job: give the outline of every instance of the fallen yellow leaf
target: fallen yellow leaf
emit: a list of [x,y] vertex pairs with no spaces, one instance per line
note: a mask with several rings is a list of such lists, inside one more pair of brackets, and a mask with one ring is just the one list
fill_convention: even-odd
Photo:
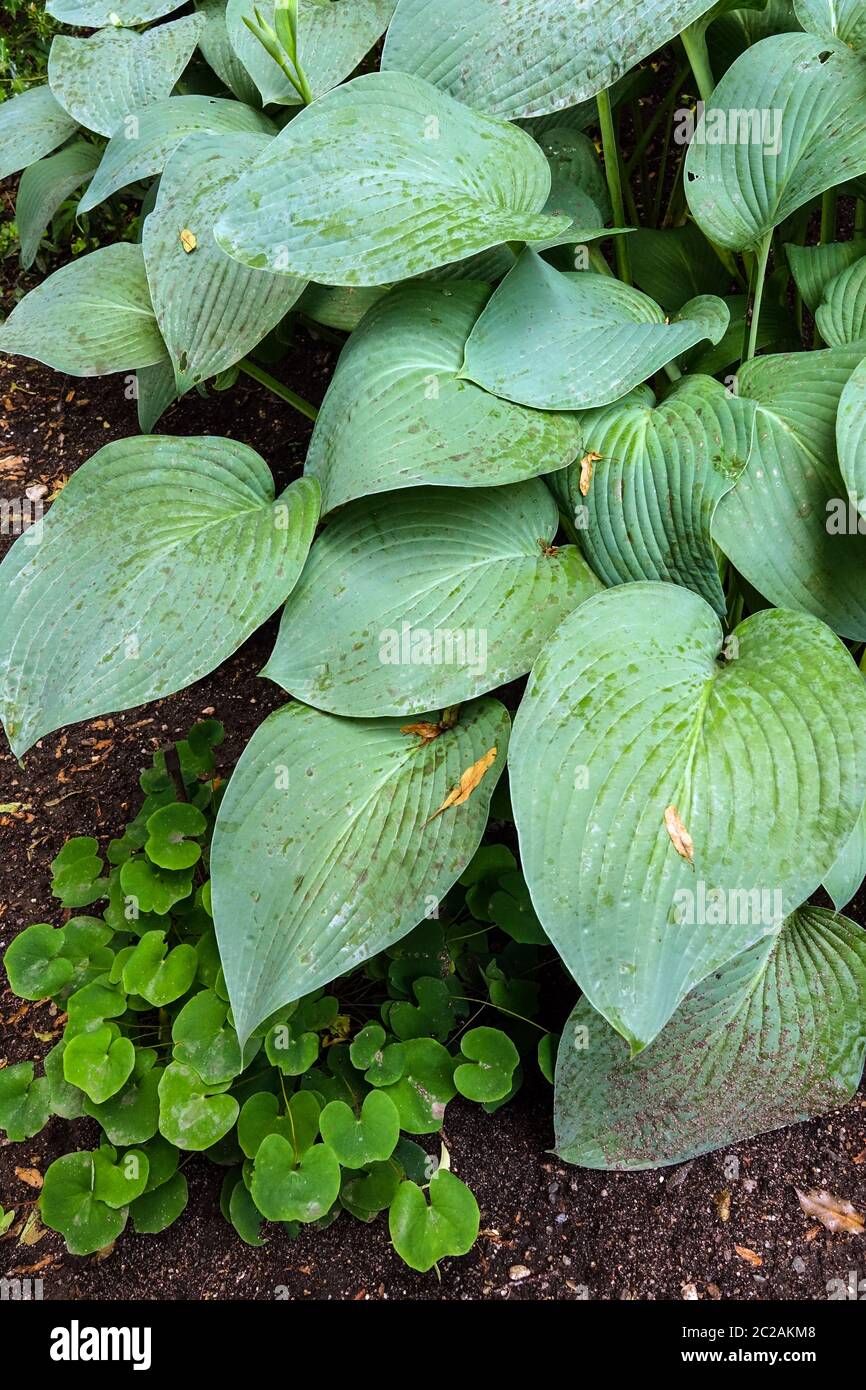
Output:
[[762,1265],[762,1257],[754,1251],[746,1247],[735,1245],[734,1249],[739,1256],[753,1266],[758,1267]]
[[716,1195],[715,1200],[720,1220],[725,1223],[729,1220],[731,1208],[731,1194],[728,1189],[724,1189]]
[[197,246],[197,239],[193,232],[186,228],[180,231],[180,240],[183,251],[188,254],[194,251]]
[[588,452],[580,461],[580,472],[579,487],[581,495],[587,497],[592,480],[595,463],[601,461],[603,456],[596,452]]
[[426,721],[414,722],[401,727],[401,733],[407,735],[416,735],[425,743],[433,741],[440,736],[443,731],[441,724]]
[[680,816],[678,809],[675,805],[669,805],[664,811],[664,822],[666,830],[677,853],[692,865],[694,861],[694,843]]
[[43,1184],[43,1178],[41,1173],[35,1168],[28,1168],[16,1167],[15,1170],[16,1175],[21,1181],[34,1188],[40,1189]]
[[816,1219],[830,1231],[861,1235],[866,1229],[866,1219],[846,1200],[836,1198],[826,1190],[818,1189],[805,1192],[795,1188],[802,1209],[807,1216]]
[[457,787],[452,790],[441,805],[425,824],[428,824],[446,810],[464,803],[478,786],[497,757],[498,749],[494,746],[462,774]]

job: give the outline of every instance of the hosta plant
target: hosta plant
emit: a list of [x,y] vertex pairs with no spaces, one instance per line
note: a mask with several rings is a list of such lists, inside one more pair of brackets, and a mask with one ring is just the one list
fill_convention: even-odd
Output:
[[[545,933],[581,992],[556,1063],[556,1151],[579,1165],[625,1168],[669,1163],[842,1104],[858,1087],[866,1044],[866,936],[842,911],[866,873],[866,453],[866,2],[682,0],[396,0],[204,0],[183,12],[169,0],[52,0],[48,12],[77,31],[53,41],[47,82],[0,106],[2,171],[22,165],[18,230],[30,247],[76,179],[84,213],[120,195],[142,199],[138,237],[65,264],[22,298],[0,330],[0,349],[74,375],[134,375],[142,434],[107,444],[72,476],[34,536],[22,534],[0,568],[0,712],[15,755],[61,727],[162,697],[211,672],[274,612],[283,616],[264,674],[288,699],[252,736],[220,802],[210,849],[208,901],[195,888],[199,820],[175,807],[119,869],[120,890],[153,925],[109,963],[104,936],[71,1041],[62,1084],[77,1086],[150,1088],[113,1009],[186,998],[160,1089],[163,1141],[210,1148],[238,1119],[228,1074],[203,1064],[203,1035],[240,1075],[284,1024],[294,1067],[317,1066],[322,991],[410,943],[474,861],[506,765],[528,898],[507,909]],[[265,1086],[256,1102],[256,1150],[224,1200],[237,1225],[331,1210],[349,1154],[374,1166],[394,1128],[381,1083],[370,1100],[321,1120],[306,1163],[287,1131],[292,1100]],[[149,433],[177,396],[230,387],[241,370],[316,420],[302,476],[275,483],[268,462],[236,440]],[[265,369],[316,333],[343,347],[320,412]],[[119,1193],[116,1155],[77,1157],[57,1198],[61,1222],[72,1188]],[[209,976],[197,991],[190,939],[167,949],[162,926],[182,905],[205,930]],[[81,956],[38,927],[46,994],[67,991]],[[505,1052],[465,1035],[454,1075],[498,1076]],[[92,845],[77,846],[59,868],[77,899],[100,872]],[[16,1102],[27,1128],[47,1104],[49,1081],[27,1079]],[[423,1193],[405,1188],[391,1233],[427,1219]],[[192,1135],[168,1118],[192,1109],[203,1126]],[[441,1220],[460,1205],[442,1174]],[[374,1065],[351,1024],[344,1048]]]

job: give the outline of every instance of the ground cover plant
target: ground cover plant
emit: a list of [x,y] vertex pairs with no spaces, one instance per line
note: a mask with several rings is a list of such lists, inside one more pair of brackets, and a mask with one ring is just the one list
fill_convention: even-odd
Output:
[[[95,453],[0,566],[0,713],[17,756],[54,730],[173,693],[210,672],[282,606],[280,633],[263,674],[290,698],[256,730],[217,805],[205,781],[186,804],[159,767],[146,816],[118,843],[105,924],[30,928],[6,956],[11,981],[73,1005],[62,1061],[0,1077],[8,1133],[43,1122],[57,1088],[84,1091],[93,1110],[140,1086],[155,1130],[74,1159],[42,1201],[70,1226],[77,1190],[102,1191],[97,1234],[183,1195],[174,1167],[154,1186],[136,1146],[212,1149],[237,1124],[241,1156],[224,1193],[228,1215],[247,1238],[260,1220],[327,1220],[335,1206],[388,1208],[394,1246],[411,1263],[451,1252],[429,1234],[454,1220],[468,1249],[471,1208],[454,1175],[404,1164],[374,1054],[410,1044],[393,1019],[419,1012],[445,1072],[506,1083],[527,1039],[474,1039],[454,1001],[462,960],[449,954],[423,991],[381,1001],[383,1037],[321,1000],[343,999],[336,981],[378,978],[448,918],[454,885],[475,872],[493,798],[509,790],[521,857],[496,892],[475,895],[522,950],[551,943],[581,992],[557,1050],[554,1110],[557,1154],[580,1166],[633,1169],[671,1163],[841,1105],[858,1088],[866,1049],[866,937],[843,911],[866,875],[866,541],[866,201],[866,4],[775,0],[749,7],[678,0],[608,4],[482,0],[323,0],[181,6],[54,0],[54,20],[96,33],[53,40],[46,83],[0,104],[0,173],[24,170],[16,215],[25,256],[74,187],[83,214],[116,198],[141,198],[138,236],[77,257],[24,296],[0,330],[0,348],[80,377],[118,372],[135,388],[142,432]],[[317,412],[267,370],[302,321],[344,343],[300,476],[277,497],[267,462],[232,439],[150,434],[178,395],[229,388],[242,371],[306,414]],[[85,839],[56,864],[62,902],[74,911],[105,886],[96,847]],[[257,1076],[265,1052],[246,1148],[233,1086]],[[128,1010],[163,1009],[153,1041],[136,1052]],[[289,1093],[271,1035],[278,1028],[304,1081]],[[171,1116],[201,1112],[203,1144]],[[664,78],[665,90],[647,119],[641,99]],[[311,1159],[289,1132],[307,1120]],[[677,109],[684,80],[702,104]],[[117,1151],[131,1144],[135,1191]],[[367,1127],[395,1144],[365,1149]],[[209,879],[195,880],[205,839]]]

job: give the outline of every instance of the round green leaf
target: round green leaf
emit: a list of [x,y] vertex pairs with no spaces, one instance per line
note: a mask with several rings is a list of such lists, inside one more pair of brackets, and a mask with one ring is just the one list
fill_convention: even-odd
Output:
[[582,999],[564,1028],[557,1066],[555,1111],[556,1151],[564,1160],[594,1169],[639,1169],[674,1163],[834,1109],[845,1103],[857,1090],[864,1063],[863,1017],[866,1006],[866,936],[856,924],[822,909],[803,907],[788,918],[781,933],[762,941],[708,977],[690,993],[652,1047],[632,1062],[623,1042]]
[[71,1254],[88,1255],[108,1246],[120,1235],[126,1225],[127,1210],[113,1208],[97,1198],[94,1191],[95,1176],[94,1153],[80,1152],[65,1155],[51,1164],[46,1173],[39,1201],[40,1214],[45,1225],[63,1235]]
[[[118,1092],[102,1104],[86,1103],[85,1111],[99,1122],[111,1144],[119,1146],[139,1145],[153,1138],[158,1133],[159,1107],[159,1085],[164,1069],[154,1066],[155,1052],[143,1053],[140,1049],[136,1055],[135,1066],[131,1077]],[[148,1064],[142,1065],[143,1055]]]
[[51,1112],[49,1080],[45,1077],[34,1079],[34,1064],[28,1061],[6,1066],[0,1070],[0,1128],[12,1142],[20,1142],[30,1138],[42,1130]]
[[372,1086],[388,1086],[400,1079],[405,1066],[405,1053],[401,1043],[386,1043],[386,1032],[379,1024],[369,1024],[357,1034],[350,1047],[350,1056],[353,1065],[365,1073],[365,1080]]
[[400,1080],[382,1090],[396,1105],[399,1114],[400,1128],[412,1134],[436,1133],[442,1126],[446,1106],[456,1093],[453,1077],[453,1060],[445,1047],[433,1038],[408,1039],[403,1045],[404,1069]]
[[702,340],[718,341],[727,329],[729,314],[724,302],[709,295],[690,300],[670,322],[654,300],[608,275],[592,272],[560,272],[528,249],[496,290],[467,338],[462,376],[498,396],[536,408],[571,411],[602,406],[616,400]]
[[250,1192],[258,1209],[268,1220],[312,1223],[325,1215],[336,1201],[340,1186],[340,1166],[333,1152],[326,1144],[318,1143],[310,1146],[296,1167],[294,1147],[279,1134],[270,1134],[263,1140],[256,1155]]
[[122,864],[119,879],[126,909],[134,908],[134,915],[131,919],[142,932],[145,925],[142,915],[148,917],[153,914],[163,918],[175,904],[188,897],[192,890],[192,870],[164,870],[142,859],[135,859]]
[[67,1082],[79,1088],[96,1104],[100,1104],[118,1093],[132,1074],[135,1062],[135,1049],[129,1038],[120,1036],[116,1025],[107,1024],[90,1032],[79,1033],[68,1041],[63,1056],[64,1076]]
[[[213,838],[211,861],[215,924],[236,1027],[243,1040],[276,1009],[340,975],[406,934],[425,914],[431,900],[441,899],[474,854],[486,824],[490,797],[504,759],[509,727],[507,712],[496,701],[483,700],[464,706],[455,725],[428,742],[395,720],[347,721],[294,704],[275,712],[259,728],[240,759],[222,801]],[[498,750],[491,766],[467,801],[431,818],[470,768],[494,748]],[[375,851],[384,842],[391,847],[386,857]]]
[[[777,609],[754,614],[726,640],[718,619],[701,597],[674,586],[646,583],[606,590],[565,621],[536,664],[515,724],[510,779],[524,871],[544,928],[592,1005],[630,1042],[634,1054],[650,1043],[694,984],[780,926],[783,917],[818,887],[860,814],[866,788],[866,685],[843,645],[815,617]],[[691,840],[676,847],[680,826]]]
[[249,1097],[242,1106],[238,1119],[238,1141],[243,1152],[249,1158],[254,1159],[263,1140],[270,1134],[281,1134],[288,1142],[293,1143],[292,1123],[286,1114],[280,1114],[281,1108],[276,1096],[270,1092],[263,1091]]
[[166,869],[177,870],[189,868],[196,864],[201,857],[201,846],[195,842],[194,837],[202,837],[207,829],[207,820],[200,810],[189,803],[171,803],[155,811],[146,821],[148,838],[145,845],[145,852],[152,862]]
[[160,1132],[171,1143],[184,1150],[201,1151],[214,1145],[232,1128],[239,1113],[239,1103],[230,1095],[213,1093],[191,1068],[177,1062],[171,1062],[159,1082],[160,1113],[159,1122]]
[[363,1168],[374,1162],[383,1162],[391,1157],[400,1135],[400,1116],[394,1101],[384,1091],[372,1090],[364,1100],[360,1114],[357,1118],[349,1106],[340,1100],[333,1101],[324,1107],[319,1118],[319,1125],[323,1140],[330,1146],[342,1166],[351,1169]]
[[249,265],[337,285],[379,285],[418,275],[509,240],[541,239],[561,233],[568,220],[542,214],[550,189],[550,170],[541,151],[529,135],[506,123],[470,110],[420,79],[396,72],[365,74],[324,95],[291,121],[238,185],[216,230],[217,240],[229,254]]
[[457,1066],[454,1072],[454,1083],[460,1094],[475,1102],[490,1102],[503,1099],[511,1091],[513,1074],[519,1063],[519,1054],[511,1039],[500,1029],[479,1026],[464,1033],[460,1042],[461,1052],[468,1061]]
[[215,1085],[229,1081],[240,1074],[252,1059],[261,1044],[251,1044],[242,1058],[236,1032],[228,1021],[228,1004],[212,990],[204,989],[194,995],[184,1006],[173,1023],[174,1058],[195,1070],[205,1083]]
[[125,964],[123,970],[123,984],[128,993],[137,994],[156,1007],[163,1007],[184,995],[193,983],[198,969],[198,958],[194,946],[183,944],[168,950],[164,931],[151,931],[143,935]]
[[478,1205],[470,1189],[449,1171],[440,1169],[431,1178],[429,1186],[429,1206],[420,1187],[409,1181],[401,1183],[389,1208],[389,1232],[395,1249],[406,1264],[422,1273],[428,1272],[442,1257],[463,1255],[472,1247],[478,1234],[480,1219]]
[[338,513],[314,543],[307,567],[285,608],[275,649],[263,673],[304,702],[333,713],[350,716],[413,715],[470,699],[524,675],[563,617],[601,587],[575,546],[554,547],[559,521],[557,506],[539,478],[509,486],[457,492],[449,488],[411,489],[386,497],[357,500]]
[[459,377],[466,339],[489,296],[489,288],[469,281],[445,286],[422,282],[399,285],[371,309],[343,350],[317,420],[304,469],[322,483],[324,514],[351,499],[421,484],[466,488],[512,483],[567,465],[582,452],[580,427],[574,415],[539,412],[502,401]]
[[40,1000],[59,993],[72,977],[74,968],[72,962],[62,953],[65,939],[63,930],[42,923],[29,926],[15,938],[5,952],[3,963],[13,992],[22,999]]
[[107,445],[76,471],[44,520],[41,545],[33,547],[22,534],[0,568],[0,712],[14,751],[20,756],[42,735],[67,723],[135,706],[191,684],[223,662],[285,599],[299,576],[318,519],[319,489],[314,479],[298,479],[275,502],[272,475],[260,456],[242,444],[216,438],[132,437]]
[[125,1208],[143,1194],[147,1186],[149,1174],[149,1160],[144,1150],[131,1149],[118,1158],[115,1148],[103,1147],[92,1154],[93,1172],[93,1196],[114,1209]]
[[357,1171],[348,1170],[343,1176],[340,1194],[340,1204],[358,1219],[368,1222],[391,1205],[403,1177],[403,1172],[397,1161],[390,1160],[372,1164],[368,1168]]
[[142,1194],[129,1206],[134,1228],[138,1234],[158,1234],[173,1224],[183,1212],[188,1202],[188,1183],[183,1173],[176,1172],[173,1176],[154,1190]]
[[298,1076],[309,1070],[316,1062],[319,1052],[319,1038],[315,1032],[303,1031],[289,1023],[276,1024],[267,1035],[265,1042],[265,1051],[269,1061],[285,1076]]

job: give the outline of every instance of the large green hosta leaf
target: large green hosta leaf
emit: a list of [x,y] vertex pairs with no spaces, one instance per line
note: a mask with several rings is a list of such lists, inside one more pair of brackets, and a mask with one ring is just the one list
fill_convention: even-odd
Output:
[[0,329],[0,350],[32,358],[71,375],[89,377],[151,366],[166,356],[150,300],[141,246],[118,241],[62,266],[23,298]]
[[108,25],[119,25],[135,26],[149,23],[166,15],[180,7],[182,0],[48,0],[45,7],[47,13],[60,22],[70,26],[85,28],[101,28]]
[[386,40],[382,67],[417,73],[473,107],[507,117],[525,117],[570,107],[600,92],[710,9],[714,0],[506,0],[435,0],[400,0]]
[[862,52],[866,46],[866,3],[862,0],[793,0],[797,18],[804,29],[821,37],[836,38],[857,52]]
[[271,471],[252,449],[228,439],[135,436],[107,445],[77,470],[46,516],[38,545],[24,532],[0,565],[0,710],[12,750],[20,757],[39,737],[63,725],[165,696],[199,679],[226,659],[285,599],[300,574],[318,518],[319,488],[313,479],[295,481],[275,503]]
[[857,894],[866,876],[866,802],[863,808],[854,829],[842,849],[841,853],[824,878],[823,886],[829,894],[837,910],[842,910]]
[[722,301],[707,295],[688,302],[671,323],[656,303],[640,292],[607,275],[590,272],[559,272],[528,249],[492,296],[468,338],[462,375],[494,394],[536,408],[575,410],[604,405],[616,400],[704,338],[718,342],[728,325],[728,312]]
[[77,123],[56,100],[46,83],[31,88],[0,103],[0,180],[50,153],[72,135],[78,127]]
[[277,644],[264,673],[304,702],[335,713],[355,717],[417,714],[477,696],[527,673],[540,649],[564,616],[600,587],[575,546],[552,547],[559,521],[556,505],[540,479],[505,487],[456,491],[438,488],[410,489],[386,497],[357,500],[336,515],[317,540],[298,588],[284,611]]
[[574,415],[537,412],[499,399],[457,376],[462,366],[466,339],[489,296],[489,288],[469,281],[443,286],[425,282],[398,286],[372,309],[344,348],[318,417],[304,470],[318,477],[323,489],[323,513],[353,498],[424,483],[463,488],[511,483],[569,464],[581,450],[581,433]]
[[[286,315],[305,284],[288,276],[250,269],[225,254],[213,239],[213,227],[239,174],[269,142],[266,135],[204,133],[187,137],[170,157],[161,179],[156,205],[144,223],[142,242],[146,268],[157,320],[174,365],[179,393],[239,361]],[[181,230],[191,231],[196,239],[194,251],[186,252],[181,241]]]
[[[490,797],[504,765],[509,731],[508,713],[496,700],[484,699],[462,707],[457,724],[429,742],[403,727],[398,720],[347,721],[295,704],[280,709],[260,726],[238,763],[221,805],[212,846],[213,906],[219,948],[240,1041],[275,1010],[354,967],[402,937],[434,909],[474,854],[486,825]],[[487,773],[466,801],[435,815],[466,771],[497,749]]]
[[[321,96],[349,76],[384,32],[394,11],[394,0],[313,0],[300,0],[298,8],[298,51],[299,61],[314,97]],[[226,22],[230,40],[239,58],[255,82],[265,103],[298,104],[302,99],[285,74],[244,22],[245,18],[255,20],[256,9],[273,28],[275,5],[272,0],[229,0],[226,11]]]
[[76,140],[56,154],[39,160],[24,171],[20,179],[15,207],[15,219],[19,235],[22,268],[28,269],[35,259],[43,236],[56,211],[68,196],[91,178],[101,159],[101,148],[84,140]]
[[823,299],[825,292],[833,280],[843,271],[866,254],[866,239],[857,238],[849,242],[839,243],[829,243],[813,246],[786,245],[785,250],[793,277],[804,302],[813,314]]
[[555,481],[565,485],[573,515],[582,507],[586,508],[579,540],[592,568],[607,585],[654,579],[665,580],[695,590],[724,618],[726,603],[711,538],[711,521],[721,498],[732,488],[747,462],[754,407],[732,396],[712,377],[685,378],[659,405],[649,387],[641,387],[617,403],[580,416],[585,452],[597,455],[584,497],[580,489],[581,464],[576,464]]
[[230,254],[255,267],[281,270],[327,284],[356,285],[388,284],[464,258],[505,241],[542,239],[560,234],[568,220],[541,214],[550,190],[550,169],[536,141],[515,127],[471,110],[419,79],[399,73],[376,73],[359,77],[320,98],[294,118],[240,183],[217,229],[217,239]]
[[168,96],[190,60],[205,23],[199,15],[190,15],[140,34],[132,30],[108,28],[88,38],[73,38],[59,34],[53,39],[49,57],[48,75],[53,94],[62,105],[81,125],[110,137],[130,112],[136,112]]
[[[654,1038],[692,987],[767,933],[818,886],[857,821],[866,792],[866,685],[844,647],[823,624],[807,615],[773,609],[752,615],[726,642],[718,619],[703,599],[684,589],[652,582],[605,590],[568,617],[537,661],[516,720],[510,761],[511,791],[526,877],[542,924],[589,1000],[638,1052]],[[688,907],[703,887],[726,897],[757,893],[762,909],[726,913],[726,920],[689,924]],[[692,837],[693,863],[675,848],[679,825]]]
[[803,34],[783,34],[765,39],[744,53],[720,80],[699,124],[685,162],[685,188],[690,210],[708,239],[734,250],[754,247],[771,229],[824,190],[866,171],[866,63],[840,43]]
[[241,101],[253,106],[260,102],[258,89],[238,57],[229,39],[226,15],[226,0],[195,0],[196,10],[206,19],[205,27],[199,39],[199,48],[206,61],[227,88]]
[[866,259],[861,257],[841,272],[825,286],[822,300],[815,313],[816,323],[823,339],[830,346],[842,346],[866,339]]
[[99,168],[79,206],[80,212],[89,211],[112,194],[132,183],[162,172],[170,154],[188,135],[199,132],[265,134],[274,135],[275,127],[265,116],[238,101],[195,95],[183,95],[164,98],[125,118],[122,129],[109,141]]
[[628,1170],[672,1164],[839,1107],[855,1093],[862,1073],[866,1040],[866,934],[852,922],[820,908],[803,907],[788,918],[779,936],[763,940],[694,988],[652,1047],[632,1062],[623,1042],[582,999],[564,1028],[557,1062],[555,1112],[556,1151],[561,1159],[589,1168]]
[[736,488],[719,503],[713,522],[713,538],[745,578],[772,604],[813,612],[843,637],[866,641],[866,537],[857,533],[856,511],[851,525],[845,484],[837,466],[834,433],[842,391],[863,353],[863,346],[760,358],[745,364],[738,375],[739,397],[753,400],[757,407],[749,463]]

